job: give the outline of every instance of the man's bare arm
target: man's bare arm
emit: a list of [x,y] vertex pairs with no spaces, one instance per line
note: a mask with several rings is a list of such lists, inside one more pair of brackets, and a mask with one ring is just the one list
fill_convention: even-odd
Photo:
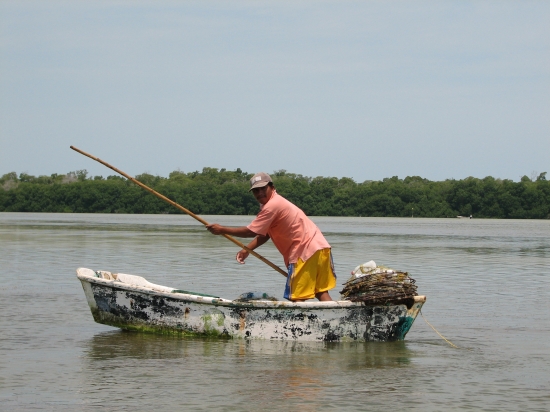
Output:
[[[270,237],[268,235],[262,236],[264,235],[258,235],[246,246],[250,249],[253,250],[262,245],[268,241]],[[245,259],[249,256],[249,252],[244,249],[242,249],[237,253],[236,258],[237,262],[243,264],[245,263]]]
[[248,238],[257,236],[257,234],[248,229],[246,226],[240,227],[230,227],[224,226],[217,224],[211,224],[206,226],[206,229],[215,235],[223,235],[225,234],[233,236]]
[[[270,237],[267,235],[258,235],[250,230],[246,226],[240,227],[228,227],[217,224],[206,225],[207,230],[216,235],[221,235],[225,234],[233,236],[242,237],[255,237],[247,246],[251,251],[262,245],[268,241]],[[249,256],[249,252],[245,249],[241,249],[236,255],[236,259],[239,263],[244,264],[244,260]]]

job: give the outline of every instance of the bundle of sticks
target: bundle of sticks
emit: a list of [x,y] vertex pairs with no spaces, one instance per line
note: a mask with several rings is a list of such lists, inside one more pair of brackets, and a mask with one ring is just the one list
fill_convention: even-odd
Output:
[[344,285],[344,289],[340,292],[344,300],[348,300],[356,302],[364,302],[368,304],[388,304],[417,296],[417,287],[414,280],[405,272],[398,271],[380,266],[376,267],[366,271],[362,270],[357,273],[352,272],[352,276]]

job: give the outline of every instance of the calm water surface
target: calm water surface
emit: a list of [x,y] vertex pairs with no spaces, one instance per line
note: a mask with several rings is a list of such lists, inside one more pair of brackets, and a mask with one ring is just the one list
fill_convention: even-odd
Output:
[[[347,344],[204,340],[129,333],[94,323],[75,272],[78,266],[140,275],[157,284],[233,298],[246,291],[265,291],[282,299],[284,277],[251,256],[244,267],[234,261],[237,248],[225,239],[210,235],[202,226],[186,216],[0,213],[0,409],[17,411],[165,410],[330,410],[515,410],[548,411],[550,402],[550,221],[451,219],[314,218],[333,247],[339,290],[355,266],[372,259],[381,264],[409,272],[427,299],[423,312],[427,320],[461,349],[453,349],[419,317],[404,342]],[[252,217],[204,216],[207,221],[231,225],[245,225]],[[283,263],[274,247],[266,244],[258,251],[277,264]]]

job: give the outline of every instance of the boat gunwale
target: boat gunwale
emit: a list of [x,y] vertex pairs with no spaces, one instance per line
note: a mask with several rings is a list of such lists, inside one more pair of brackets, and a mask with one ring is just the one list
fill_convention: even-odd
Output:
[[[384,305],[367,305],[363,302],[341,301],[329,301],[321,302],[317,301],[309,302],[300,302],[261,300],[257,300],[245,302],[239,302],[218,297],[209,297],[177,292],[165,292],[148,287],[130,284],[115,280],[104,279],[79,273],[79,269],[86,269],[80,267],[77,271],[77,278],[83,281],[122,290],[144,293],[149,295],[160,296],[181,301],[187,301],[201,304],[217,306],[244,308],[286,309],[340,309],[356,307],[375,306],[386,306]],[[426,302],[426,296],[414,296],[414,303]]]

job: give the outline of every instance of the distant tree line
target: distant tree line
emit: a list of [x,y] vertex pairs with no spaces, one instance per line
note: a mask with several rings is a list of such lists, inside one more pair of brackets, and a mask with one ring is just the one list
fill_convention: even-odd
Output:
[[[313,216],[441,217],[472,216],[480,218],[550,219],[550,185],[545,172],[533,180],[525,176],[518,182],[487,177],[482,179],[471,177],[460,180],[430,181],[417,176],[400,179],[396,176],[378,181],[355,182],[352,178],[320,177],[312,178],[279,170],[271,174],[278,192],[303,209],[306,214]],[[0,211],[6,212],[145,213],[182,213],[120,176],[89,176],[86,170],[37,177],[23,173],[18,176],[15,172],[5,174],[0,179]],[[135,178],[197,214],[252,215],[259,211],[258,203],[248,191],[251,174],[238,169],[234,171],[205,167],[201,172],[197,171],[188,173],[173,171],[167,178],[144,173]]]

